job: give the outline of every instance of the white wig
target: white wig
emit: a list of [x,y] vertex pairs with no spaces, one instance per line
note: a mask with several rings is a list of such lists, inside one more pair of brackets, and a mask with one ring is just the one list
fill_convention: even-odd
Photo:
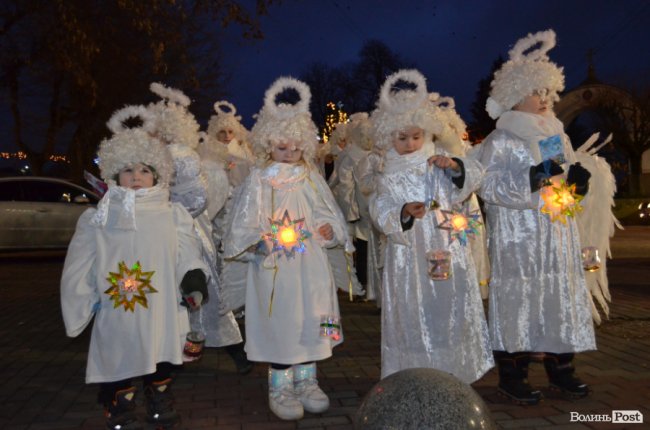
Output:
[[[310,88],[304,83],[291,77],[281,77],[274,82],[265,93],[264,104],[261,110],[256,116],[257,120],[251,131],[251,139],[256,156],[261,163],[268,160],[273,147],[282,142],[292,141],[303,152],[303,159],[311,164],[314,159],[318,142],[318,130],[313,122],[308,108],[311,98]],[[276,103],[277,97],[285,91],[291,89],[295,90],[298,94],[300,99],[296,104]]]
[[216,115],[211,116],[208,125],[207,133],[212,139],[216,139],[218,132],[229,128],[233,130],[234,134],[234,138],[241,142],[245,142],[248,138],[248,132],[245,127],[241,124],[241,116],[236,115],[236,109],[234,105],[227,101],[222,100],[214,103],[214,108]]
[[[377,107],[371,116],[374,131],[375,149],[382,154],[392,147],[395,133],[408,127],[415,126],[425,130],[425,140],[430,140],[432,135],[439,132],[439,124],[432,118],[433,110],[428,98],[425,78],[419,71],[411,69],[409,70],[401,70],[389,76],[384,83],[381,89]],[[394,86],[399,82],[415,85],[413,89],[395,89]]]
[[192,114],[187,109],[191,101],[182,91],[167,87],[159,83],[151,83],[150,90],[162,98],[159,102],[150,104],[148,108],[156,117],[154,133],[165,143],[170,144],[180,144],[194,149],[198,146],[199,140],[199,130],[200,126]]
[[537,90],[547,90],[549,99],[552,103],[559,100],[558,93],[564,89],[564,78],[563,69],[550,61],[546,53],[556,45],[556,34],[552,29],[529,35],[524,38],[520,39],[509,52],[509,60],[494,74],[494,78],[491,84],[491,92],[486,104],[486,110],[492,119],[497,119],[502,113],[509,110]]
[[371,150],[373,146],[373,135],[372,124],[367,113],[365,112],[359,112],[351,115],[348,125],[348,138],[351,144],[355,145],[366,151]]
[[465,156],[466,152],[466,148],[462,138],[466,132],[466,125],[455,109],[455,100],[451,97],[442,97],[437,93],[432,93],[429,97],[434,109],[435,120],[439,123],[440,130],[435,137],[435,144],[453,156]]
[[[169,184],[173,168],[169,152],[162,142],[150,134],[155,126],[155,117],[145,106],[126,106],[113,114],[106,126],[115,134],[101,142],[98,153],[100,173],[105,182],[113,178],[125,167],[140,163],[150,166],[156,171],[157,183],[165,186]],[[139,118],[142,122],[142,127],[130,128],[125,127],[124,122],[132,118]]]

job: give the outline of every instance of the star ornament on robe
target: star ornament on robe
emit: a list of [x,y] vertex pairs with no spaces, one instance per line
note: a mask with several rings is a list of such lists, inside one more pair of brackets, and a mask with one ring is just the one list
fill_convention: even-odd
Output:
[[482,224],[479,210],[470,211],[467,207],[459,211],[454,211],[440,210],[444,220],[436,227],[449,231],[449,242],[452,242],[457,239],[461,245],[466,246],[469,235],[480,235],[479,229]]
[[566,217],[573,217],[584,209],[580,203],[583,197],[575,192],[576,184],[568,185],[562,178],[559,182],[555,182],[550,185],[545,187],[541,190],[540,194],[544,202],[544,206],[541,208],[541,212],[549,215],[552,222],[558,220],[566,224]]
[[304,228],[304,218],[292,220],[286,209],[280,220],[275,220],[269,219],[271,226],[271,232],[264,235],[264,239],[272,241],[273,247],[272,252],[284,253],[285,257],[290,258],[295,257],[295,252],[305,253],[306,249],[304,244],[304,240],[311,237],[311,233]]
[[109,276],[107,280],[112,286],[103,292],[109,295],[115,308],[123,306],[125,311],[129,311],[134,312],[137,303],[148,309],[148,303],[146,294],[158,292],[151,284],[151,278],[155,272],[143,272],[139,260],[129,269],[124,261],[117,264],[119,272],[109,272]]

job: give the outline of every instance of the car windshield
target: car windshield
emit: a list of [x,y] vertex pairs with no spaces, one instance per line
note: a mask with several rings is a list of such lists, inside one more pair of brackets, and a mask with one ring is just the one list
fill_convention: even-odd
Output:
[[45,202],[64,202],[89,203],[96,204],[97,200],[94,196],[86,192],[82,189],[63,183],[44,181],[8,181],[0,183],[0,201],[22,201]]

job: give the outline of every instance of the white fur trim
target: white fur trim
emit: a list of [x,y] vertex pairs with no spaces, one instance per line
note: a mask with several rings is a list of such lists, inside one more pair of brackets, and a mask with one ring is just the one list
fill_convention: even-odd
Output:
[[[404,69],[390,75],[382,86],[378,103],[379,107],[395,113],[402,113],[413,108],[413,106],[421,104],[428,96],[426,85],[426,80],[420,72],[414,69]],[[400,81],[411,83],[415,85],[415,90],[409,90],[393,91],[393,87]]]
[[[517,41],[514,47],[509,52],[510,59],[514,61],[537,60],[548,60],[547,54],[556,44],[556,33],[550,29],[545,31],[541,31],[534,34],[529,34],[525,37]],[[538,48],[525,53],[526,50],[533,48],[536,44],[541,44]]]
[[[309,88],[306,84],[291,77],[281,77],[277,79],[265,93],[264,104],[264,108],[273,115],[278,118],[289,118],[300,113],[309,112],[309,104],[311,100],[311,93]],[[300,100],[295,105],[291,105],[284,103],[276,104],[276,96],[289,89],[294,89],[299,95]]]

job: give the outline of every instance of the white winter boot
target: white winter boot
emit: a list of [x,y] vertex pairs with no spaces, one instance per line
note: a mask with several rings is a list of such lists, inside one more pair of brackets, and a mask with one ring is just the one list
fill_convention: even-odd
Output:
[[271,410],[275,415],[284,420],[297,420],[302,418],[304,414],[303,406],[294,391],[293,376],[293,368],[290,367],[284,370],[279,370],[269,367],[268,381],[269,385],[269,405]]
[[294,390],[304,409],[305,410],[312,413],[321,413],[325,411],[329,408],[329,397],[320,389],[316,375],[316,364],[312,362],[308,364],[293,365],[294,373],[293,379],[294,383]]

